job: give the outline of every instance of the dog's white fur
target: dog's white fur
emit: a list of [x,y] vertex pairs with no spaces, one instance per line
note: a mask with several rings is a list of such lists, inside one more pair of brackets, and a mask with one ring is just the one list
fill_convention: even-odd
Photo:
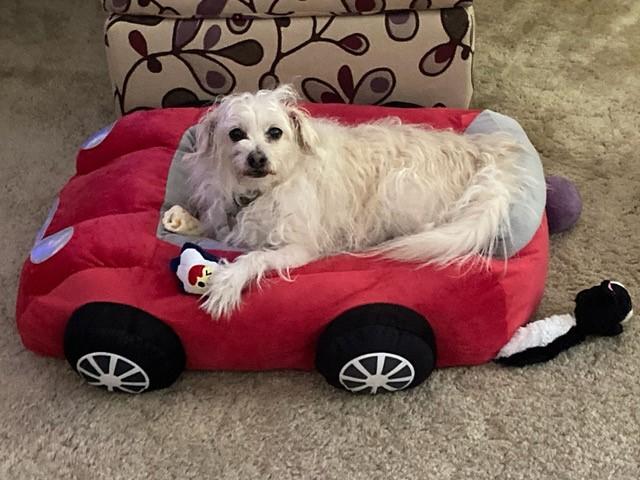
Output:
[[[243,289],[252,283],[259,282],[268,271],[276,271],[287,278],[289,269],[333,253],[367,251],[410,262],[445,264],[494,253],[500,239],[509,235],[509,207],[521,193],[526,180],[514,161],[519,145],[507,135],[463,135],[448,131],[438,131],[421,126],[401,124],[396,118],[353,126],[345,126],[329,119],[311,118],[297,106],[295,93],[288,85],[272,91],[231,95],[206,113],[197,127],[195,152],[184,157],[190,173],[192,203],[204,234],[250,250],[232,262],[223,264],[213,279],[202,308],[214,316],[226,315],[239,305]],[[258,178],[249,177],[248,156],[258,150],[266,154],[268,175]],[[240,195],[256,193],[260,196],[242,209],[235,200]],[[228,134],[235,127],[247,132],[245,139],[233,143]],[[277,141],[267,139],[265,134],[272,126],[281,129],[282,137]]]

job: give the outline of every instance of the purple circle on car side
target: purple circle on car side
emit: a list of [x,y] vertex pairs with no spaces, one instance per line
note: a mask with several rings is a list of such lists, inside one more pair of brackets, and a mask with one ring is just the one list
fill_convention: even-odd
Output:
[[48,236],[36,242],[31,251],[30,258],[31,262],[35,264],[39,264],[49,259],[61,250],[69,241],[72,238],[74,231],[73,227],[68,227],[54,234]]
[[47,216],[44,222],[38,231],[35,240],[34,244],[39,242],[44,236],[56,212],[59,205],[59,198],[56,197],[54,201],[47,214]]
[[93,148],[98,145],[108,136],[112,129],[115,123],[106,126],[89,136],[83,143],[80,148],[84,150]]

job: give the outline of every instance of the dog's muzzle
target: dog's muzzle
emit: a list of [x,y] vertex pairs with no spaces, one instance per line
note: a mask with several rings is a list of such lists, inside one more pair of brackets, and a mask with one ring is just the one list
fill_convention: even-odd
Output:
[[246,173],[249,176],[257,178],[264,177],[270,173],[267,166],[268,162],[268,158],[263,152],[259,150],[255,150],[249,154],[247,158],[247,162],[249,169]]

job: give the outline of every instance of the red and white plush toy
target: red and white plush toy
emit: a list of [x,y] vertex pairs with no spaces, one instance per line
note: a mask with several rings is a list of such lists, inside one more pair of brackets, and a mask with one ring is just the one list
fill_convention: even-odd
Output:
[[220,258],[207,252],[196,244],[190,243],[185,243],[182,248],[180,256],[173,259],[170,264],[171,269],[176,274],[182,289],[185,293],[204,295],[207,290],[208,283],[219,266]]

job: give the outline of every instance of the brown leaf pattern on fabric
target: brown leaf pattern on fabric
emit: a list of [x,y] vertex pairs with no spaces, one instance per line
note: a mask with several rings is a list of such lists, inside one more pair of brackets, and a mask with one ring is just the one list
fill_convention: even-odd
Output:
[[368,40],[363,34],[355,33],[343,38],[336,43],[346,51],[354,55],[362,55],[368,51],[370,45]]
[[334,14],[339,15],[369,15],[386,11],[395,11],[410,10],[423,11],[471,5],[472,0],[104,0],[103,4],[106,11],[121,14],[125,13],[137,15],[158,15],[175,18],[230,18],[235,15],[251,13],[260,17],[297,16],[324,15]]
[[389,37],[397,41],[409,41],[415,37],[419,29],[419,19],[416,12],[408,11],[399,11],[385,14],[385,26],[387,34]]
[[198,4],[196,10],[196,14],[204,17],[211,18],[219,16],[222,11],[226,5],[226,0],[201,0]]
[[202,24],[202,20],[192,19],[182,19],[175,21],[172,41],[173,49],[178,50],[184,47],[195,38]]
[[335,87],[322,79],[310,77],[302,81],[302,91],[309,100],[318,103],[380,104],[392,93],[396,83],[395,74],[388,68],[378,68],[370,70],[363,75],[354,87],[353,82],[353,73],[348,65],[344,65],[339,68],[337,78],[340,91]]
[[466,62],[469,58],[471,53],[471,46],[464,43],[464,39],[469,31],[471,23],[469,13],[463,8],[456,8],[441,10],[440,16],[443,28],[450,40],[447,42],[436,45],[426,52],[419,62],[419,69],[426,76],[432,77],[443,74],[453,63],[459,48],[461,51],[461,60]]
[[144,57],[147,55],[147,44],[145,39],[139,30],[134,30],[129,33],[128,37],[129,43],[134,50],[140,55]]
[[239,35],[247,32],[253,23],[253,19],[241,14],[236,14],[231,17],[226,19],[226,25],[228,30],[233,33]]
[[203,45],[205,50],[210,50],[217,45],[221,37],[222,31],[219,25],[211,25],[207,30],[203,41]]
[[[415,10],[377,12],[401,0],[323,0],[319,3],[336,2],[354,12],[354,16],[295,17],[281,15],[271,19],[256,19],[253,14],[266,5],[260,0],[201,0],[197,2],[201,12],[214,12],[240,5],[244,11],[228,18],[206,19],[197,17],[173,19],[158,16],[142,17],[114,14],[107,23],[105,34],[116,102],[121,113],[149,107],[198,104],[233,91],[275,87],[283,82],[294,83],[306,99],[314,102],[353,103],[406,106],[443,104],[454,107],[467,107],[471,94],[472,18],[468,8],[435,9],[436,1],[420,0],[407,1]],[[148,7],[173,9],[189,13],[178,0],[149,0]],[[282,12],[290,0],[271,0],[268,6],[272,12]],[[132,9],[148,0],[132,0],[128,5]],[[119,8],[126,6],[124,1],[106,0]]]
[[111,0],[111,1],[107,3],[109,4],[112,10],[119,13],[124,12],[125,12],[129,9],[131,1],[129,0]]
[[228,68],[216,59],[201,53],[180,53],[179,58],[185,65],[199,85],[204,91],[213,96],[224,95],[232,92],[236,82],[235,76]]
[[199,103],[199,100],[196,94],[190,90],[185,88],[176,88],[167,92],[163,97],[161,103],[161,107],[166,108],[177,107],[189,105],[195,105]]
[[216,55],[230,59],[241,65],[248,66],[252,66],[257,64],[262,60],[264,52],[260,43],[253,39],[249,40],[244,40],[228,47],[223,48],[216,51]]

